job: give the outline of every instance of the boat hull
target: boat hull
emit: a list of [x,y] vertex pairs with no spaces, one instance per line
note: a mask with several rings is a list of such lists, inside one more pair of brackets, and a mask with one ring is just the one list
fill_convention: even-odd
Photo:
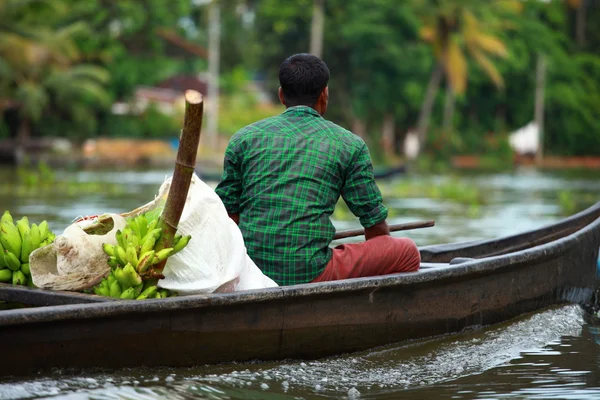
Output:
[[555,304],[586,301],[591,295],[596,282],[596,264],[600,242],[600,218],[581,229],[557,240],[520,251],[450,265],[445,263],[423,263],[420,272],[267,289],[263,290],[142,301],[117,301],[4,311],[0,313],[0,343],[10,343],[2,349],[1,375],[21,375],[54,368],[112,368],[146,366],[170,366],[177,367],[237,361],[286,359],[310,359],[362,350],[399,341],[461,331],[466,328],[496,323]]

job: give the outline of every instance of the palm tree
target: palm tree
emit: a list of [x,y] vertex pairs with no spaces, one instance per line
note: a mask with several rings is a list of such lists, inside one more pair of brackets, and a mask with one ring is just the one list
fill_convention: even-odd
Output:
[[428,8],[421,34],[422,38],[432,45],[435,63],[426,92],[418,123],[418,134],[421,142],[424,141],[433,107],[433,103],[439,89],[442,77],[446,78],[447,88],[444,113],[444,130],[450,129],[454,108],[455,95],[465,93],[468,79],[467,53],[485,72],[497,87],[503,87],[504,81],[489,56],[507,57],[507,49],[501,40],[488,31],[499,30],[502,26],[498,24],[503,15],[519,12],[521,7],[520,2],[511,0],[488,2],[452,0],[439,3],[434,0],[435,8]]
[[[108,95],[103,86],[108,80],[108,72],[100,67],[81,63],[81,54],[75,42],[75,36],[85,31],[85,25],[76,23],[55,30],[44,13],[39,13],[39,6],[46,6],[53,16],[62,11],[58,2],[50,0],[4,0],[0,5],[0,85],[5,96],[4,103],[17,107],[20,123],[17,135],[18,146],[24,146],[30,139],[32,127],[41,120],[43,113],[52,107],[65,113],[75,120],[84,120],[93,116],[88,105],[98,103],[108,104]],[[31,10],[33,6],[37,7],[35,11]]]

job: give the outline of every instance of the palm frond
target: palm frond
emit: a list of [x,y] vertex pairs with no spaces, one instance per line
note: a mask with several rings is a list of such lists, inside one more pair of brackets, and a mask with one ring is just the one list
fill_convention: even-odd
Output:
[[44,87],[34,82],[28,81],[20,84],[17,89],[15,98],[21,105],[20,112],[34,121],[40,120],[42,114],[48,103],[49,99]]
[[473,57],[479,66],[481,66],[488,76],[494,83],[497,87],[502,88],[504,87],[504,81],[501,75],[497,69],[491,61],[481,51],[475,51],[471,53]]
[[465,92],[467,81],[467,63],[464,55],[456,39],[449,41],[448,47],[446,51],[445,60],[446,74],[452,88],[456,94],[461,94]]

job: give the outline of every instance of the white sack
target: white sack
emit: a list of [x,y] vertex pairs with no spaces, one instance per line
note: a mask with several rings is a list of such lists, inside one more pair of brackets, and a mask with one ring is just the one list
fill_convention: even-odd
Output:
[[[275,282],[261,272],[247,254],[242,235],[237,225],[231,219],[218,195],[194,173],[191,181],[187,199],[177,230],[179,234],[193,236],[187,246],[180,252],[169,258],[163,272],[165,278],[159,281],[158,286],[175,291],[182,295],[210,293],[216,290],[225,291],[257,289],[278,286]],[[157,197],[154,201],[128,214],[133,215],[163,206],[170,187],[171,177],[162,184]]]

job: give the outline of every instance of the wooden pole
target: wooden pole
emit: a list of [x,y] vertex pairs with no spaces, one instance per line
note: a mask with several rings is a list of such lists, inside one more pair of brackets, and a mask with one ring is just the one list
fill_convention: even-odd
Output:
[[[203,116],[203,97],[199,92],[188,89],[185,93],[185,109],[184,122],[177,154],[174,171],[166,203],[159,220],[159,226],[162,230],[160,241],[157,245],[158,250],[172,246],[173,240],[187,197],[190,184],[195,168]],[[164,268],[166,261],[156,265],[153,270],[158,273]]]
[[544,142],[544,90],[545,86],[546,64],[545,55],[539,55],[537,60],[536,79],[535,104],[535,120],[538,130],[538,134],[539,140],[538,145],[538,149],[536,153],[536,162],[539,166],[543,160]]
[[[431,227],[435,225],[435,220],[429,220],[427,221],[419,221],[401,224],[397,224],[391,225],[389,227],[390,232],[393,232],[405,230],[409,230],[422,228]],[[334,240],[364,235],[365,232],[364,229],[357,229],[351,230],[337,232],[334,237]]]

